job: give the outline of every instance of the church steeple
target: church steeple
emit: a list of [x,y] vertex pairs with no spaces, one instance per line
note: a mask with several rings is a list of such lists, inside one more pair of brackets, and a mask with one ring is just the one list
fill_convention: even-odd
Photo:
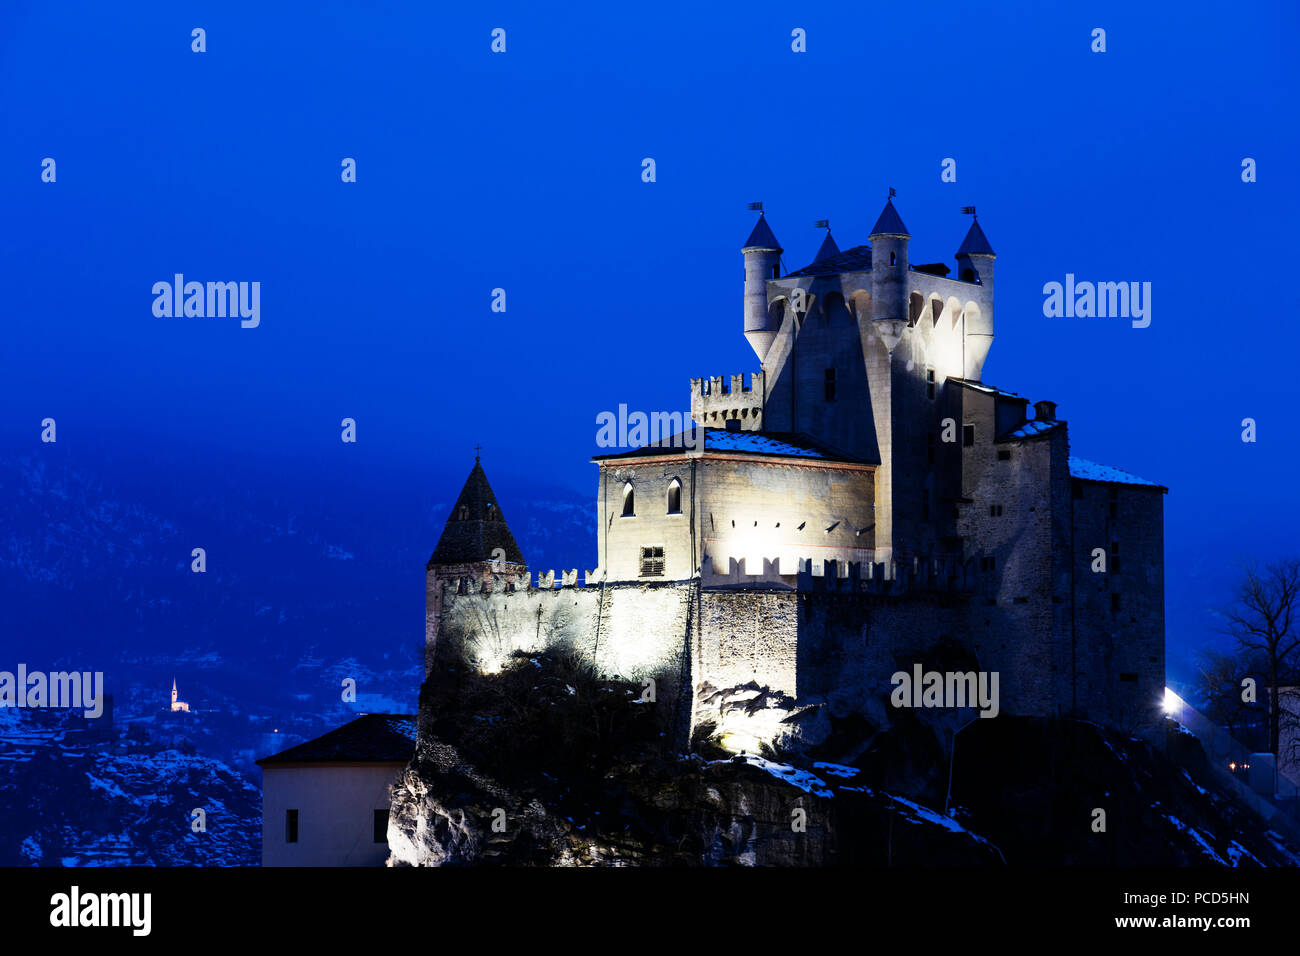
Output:
[[475,463],[452,509],[437,545],[428,563],[428,567],[496,562],[523,566],[525,562],[487,479],[478,456]]

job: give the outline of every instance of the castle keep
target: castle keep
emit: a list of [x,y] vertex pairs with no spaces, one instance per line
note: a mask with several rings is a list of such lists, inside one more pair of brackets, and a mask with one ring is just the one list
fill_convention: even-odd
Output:
[[956,252],[954,274],[945,264],[910,264],[908,229],[890,200],[864,245],[840,251],[828,232],[813,263],[783,274],[780,245],[762,213],[744,245],[744,332],[760,364],[751,372],[691,380],[691,410],[704,440],[669,440],[598,458],[596,570],[530,575],[477,460],[428,566],[426,640],[431,668],[441,652],[492,670],[518,651],[571,650],[610,675],[653,684],[657,701],[681,735],[707,733],[736,746],[823,734],[832,718],[856,713],[884,721],[892,674],[915,664],[999,673],[1002,713],[1082,717],[1137,731],[1155,721],[1164,688],[1163,486],[1070,455],[1068,428],[1051,401],[1033,402],[981,380],[993,338],[996,253],[976,219]]

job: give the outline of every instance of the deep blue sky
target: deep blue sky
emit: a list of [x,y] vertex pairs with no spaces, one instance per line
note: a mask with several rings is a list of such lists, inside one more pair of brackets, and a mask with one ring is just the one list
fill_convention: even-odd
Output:
[[[1206,607],[1226,597],[1233,556],[1296,549],[1293,475],[1300,458],[1291,369],[1300,339],[1288,302],[1297,261],[1297,8],[1293,2],[1087,3],[439,5],[416,3],[218,3],[8,2],[0,19],[2,272],[6,340],[0,365],[5,447],[37,451],[40,419],[57,418],[61,445],[92,436],[146,462],[182,448],[200,470],[236,456],[327,470],[462,476],[479,441],[490,473],[591,490],[595,413],[608,409],[688,409],[688,378],[753,369],[757,362],[742,335],[741,243],[754,222],[744,204],[761,198],[792,269],[810,261],[822,237],[811,222],[829,216],[841,248],[863,243],[891,185],[912,236],[912,262],[950,260],[968,224],[958,207],[973,202],[998,253],[996,335],[984,380],[1061,406],[1075,453],[1165,483],[1171,673],[1185,667],[1179,651],[1206,639]],[[193,279],[262,281],[262,327],[243,331],[234,320],[155,319],[150,286],[178,271]],[[1153,282],[1153,325],[1141,331],[1118,319],[1044,319],[1041,286],[1070,272],[1081,278]],[[345,447],[337,436],[344,415],[358,419],[361,442]],[[575,542],[574,566],[594,564],[594,542]],[[1244,416],[1259,420],[1258,444],[1239,441]],[[489,52],[491,28],[508,30],[508,53]],[[358,183],[340,182],[342,157],[357,158]],[[489,311],[492,288],[507,289],[508,313]],[[190,29],[206,28],[208,52],[190,52]],[[1242,158],[1257,159],[1259,182],[1241,183]],[[944,157],[958,160],[958,183],[939,181]],[[40,161],[56,158],[58,183],[40,182]],[[790,52],[792,28],[807,30],[808,53]],[[1107,29],[1107,53],[1090,52],[1092,28]],[[658,182],[641,182],[642,158],[657,160]]]

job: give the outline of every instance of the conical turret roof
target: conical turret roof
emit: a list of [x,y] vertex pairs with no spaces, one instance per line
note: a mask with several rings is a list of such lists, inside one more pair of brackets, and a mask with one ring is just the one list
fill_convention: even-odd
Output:
[[759,219],[742,249],[759,248],[774,249],[780,252],[784,251],[766,222],[764,215],[760,213]]
[[504,554],[502,561],[524,565],[524,558],[506,522],[480,462],[477,457],[475,463],[453,508],[428,565],[452,565],[492,561],[497,548]]
[[996,255],[976,218],[972,223],[965,238],[957,252],[957,256],[974,254],[983,255]]
[[837,245],[833,239],[829,229],[814,259],[814,264],[832,256],[839,255],[840,251]]
[[878,235],[896,235],[910,237],[910,234],[892,203],[892,197],[887,202],[868,238]]

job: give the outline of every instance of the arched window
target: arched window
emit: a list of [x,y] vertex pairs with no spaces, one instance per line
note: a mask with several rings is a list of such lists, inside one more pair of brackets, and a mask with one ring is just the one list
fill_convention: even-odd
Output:
[[469,507],[466,505],[462,505],[458,510],[458,520],[469,520]]
[[622,516],[634,516],[634,494],[631,482],[626,482],[623,493],[623,503]]
[[669,484],[667,495],[667,514],[681,514],[681,482],[675,478]]
[[486,506],[486,520],[491,521],[496,520],[495,504],[489,502]]

